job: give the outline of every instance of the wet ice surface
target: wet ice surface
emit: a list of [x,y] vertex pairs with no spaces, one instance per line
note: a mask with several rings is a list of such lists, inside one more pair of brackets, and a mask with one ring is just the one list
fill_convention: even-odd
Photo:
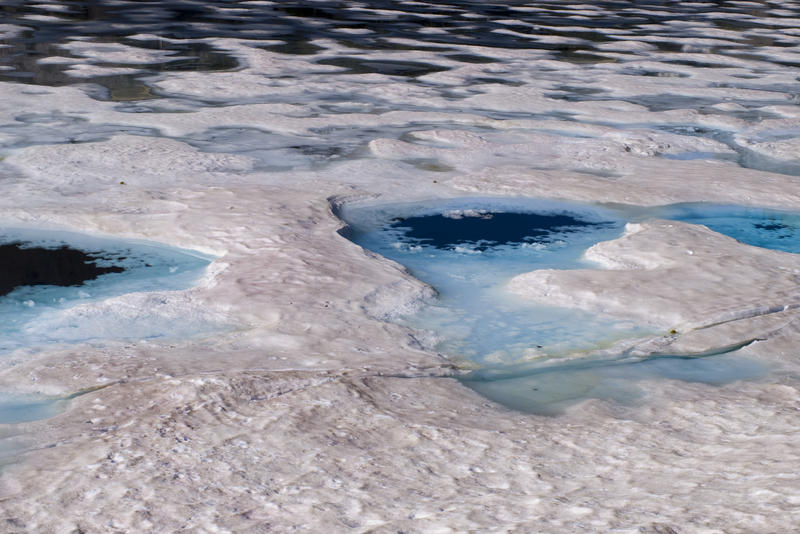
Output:
[[751,359],[733,355],[717,355],[702,357],[661,356],[637,361],[626,361],[622,356],[618,359],[588,359],[568,362],[560,365],[524,366],[476,371],[461,379],[469,386],[487,397],[513,409],[545,415],[558,415],[571,406],[587,399],[600,399],[612,401],[622,406],[633,406],[646,400],[647,389],[641,386],[642,382],[657,379],[666,379],[702,383],[710,385],[721,385],[745,379],[759,379],[768,374],[769,370],[765,365]]
[[[382,319],[419,301],[420,286],[405,273],[339,238],[327,199],[377,198],[386,205],[422,198],[497,195],[648,206],[700,202],[797,210],[800,137],[797,79],[800,5],[790,2],[459,2],[194,2],[11,2],[0,5],[0,202],[4,215],[20,226],[35,220],[213,251],[223,255],[208,283],[189,292],[144,292],[81,302],[69,311],[53,309],[36,333],[85,340],[84,318],[96,327],[79,349],[21,350],[0,368],[2,384],[57,397],[100,384],[114,384],[70,402],[62,415],[24,425],[35,449],[0,481],[4,523],[19,531],[254,530],[268,523],[276,530],[524,530],[541,532],[790,531],[796,524],[797,313],[795,255],[754,249],[693,225],[649,220],[595,250],[609,269],[582,269],[577,248],[518,247],[538,262],[551,253],[573,267],[531,277],[557,302],[593,310],[638,311],[637,322],[658,314],[660,328],[715,325],[655,338],[651,345],[705,354],[727,346],[744,347],[734,353],[691,360],[668,357],[640,362],[583,359],[582,366],[528,369],[529,349],[573,352],[629,335],[600,313],[563,312],[575,324],[564,330],[552,309],[543,347],[523,329],[506,329],[512,348],[491,358],[522,367],[483,366],[472,387],[512,407],[533,399],[556,418],[533,417],[496,407],[452,381],[429,377],[450,367],[430,346],[451,343],[448,355],[478,345],[477,354],[491,354],[492,329],[434,305],[415,334]],[[711,218],[692,209],[674,216],[778,249],[792,239],[792,217],[730,221],[726,210]],[[191,337],[215,312],[243,327],[233,335]],[[420,335],[441,325],[457,333],[449,342]],[[524,321],[503,304],[492,325]],[[563,234],[562,238],[597,238],[602,228]],[[115,336],[127,324],[125,343],[105,344],[96,339]],[[166,325],[182,340],[148,337]],[[470,326],[487,335],[468,343]],[[463,269],[480,286],[483,272]],[[130,507],[122,495],[139,495]]]
[[[18,277],[16,286],[0,298],[0,316],[3,326],[0,330],[0,351],[4,352],[23,347],[35,347],[52,343],[72,343],[106,339],[142,339],[191,335],[212,325],[160,315],[157,300],[150,302],[150,309],[127,314],[121,302],[115,311],[101,305],[104,300],[126,294],[177,290],[189,288],[202,276],[211,258],[201,253],[150,243],[98,237],[63,231],[16,229],[5,229],[0,232],[0,243],[22,243],[18,253],[27,258],[30,252],[38,251],[40,266],[34,262],[26,266],[33,272],[31,277]],[[60,264],[46,254],[47,250],[63,254],[66,246],[75,255],[85,255],[77,260],[80,265]],[[7,277],[9,267],[20,257],[7,258],[4,271]],[[81,276],[75,277],[81,271],[91,271]]]

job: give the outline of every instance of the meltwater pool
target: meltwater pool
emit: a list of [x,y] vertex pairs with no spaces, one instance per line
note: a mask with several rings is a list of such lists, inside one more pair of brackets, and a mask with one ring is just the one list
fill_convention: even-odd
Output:
[[654,208],[616,207],[533,199],[484,197],[433,200],[410,203],[354,203],[341,208],[340,215],[349,225],[349,238],[360,245],[406,266],[415,277],[431,285],[438,294],[416,312],[391,318],[416,330],[428,332],[434,340],[431,347],[472,370],[460,377],[464,383],[488,397],[515,409],[550,415],[586,398],[601,398],[623,403],[637,402],[645,394],[636,384],[645,379],[662,378],[716,384],[761,377],[768,372],[763,364],[745,359],[734,352],[693,358],[675,355],[661,355],[640,361],[621,356],[587,356],[590,352],[608,348],[622,339],[662,334],[630,321],[575,310],[532,304],[507,292],[504,285],[516,275],[538,269],[595,268],[581,256],[593,244],[621,236],[626,222],[661,218],[701,224],[748,244],[790,252],[800,252],[800,215],[765,209],[704,204],[682,204]]

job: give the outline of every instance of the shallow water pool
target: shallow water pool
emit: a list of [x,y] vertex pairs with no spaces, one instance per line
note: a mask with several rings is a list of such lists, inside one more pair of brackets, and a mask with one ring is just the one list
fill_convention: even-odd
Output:
[[49,418],[59,413],[65,404],[65,399],[57,398],[49,398],[31,395],[0,395],[0,425],[11,424],[33,421]]
[[20,229],[0,230],[0,245],[6,252],[2,269],[4,279],[9,282],[0,297],[0,353],[24,347],[30,348],[52,343],[70,343],[104,339],[141,339],[160,337],[181,337],[211,326],[193,322],[190,318],[168,317],[158,307],[168,307],[170,303],[162,298],[162,303],[145,301],[126,310],[122,306],[107,308],[102,304],[104,300],[126,294],[188,289],[203,275],[212,258],[199,252],[144,241],[122,240],[63,231]]
[[459,199],[455,200],[384,206],[346,207],[341,215],[351,226],[353,242],[407,266],[413,275],[436,289],[438,298],[412,315],[396,317],[401,323],[436,333],[436,350],[479,364],[510,363],[551,354],[588,349],[602,342],[610,343],[635,331],[637,326],[625,321],[611,321],[578,311],[533,305],[506,292],[504,286],[513,276],[535,269],[588,267],[580,257],[591,244],[620,236],[625,222],[611,211],[577,204],[510,199]]
[[727,235],[747,244],[764,248],[800,254],[800,214],[785,211],[751,207],[694,203],[688,203],[662,207],[655,210],[654,215],[662,218],[703,225],[719,233]]

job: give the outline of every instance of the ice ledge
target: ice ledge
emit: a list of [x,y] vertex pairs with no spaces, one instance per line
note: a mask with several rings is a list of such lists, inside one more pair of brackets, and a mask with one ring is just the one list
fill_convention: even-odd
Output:
[[596,244],[587,251],[586,258],[598,262],[605,270],[545,270],[529,272],[513,278],[508,287],[513,293],[542,303],[610,314],[639,320],[660,328],[683,331],[793,308],[800,300],[796,290],[800,274],[800,256],[749,246],[701,226],[678,222],[653,221],[640,224],[628,224],[624,235],[618,239]]

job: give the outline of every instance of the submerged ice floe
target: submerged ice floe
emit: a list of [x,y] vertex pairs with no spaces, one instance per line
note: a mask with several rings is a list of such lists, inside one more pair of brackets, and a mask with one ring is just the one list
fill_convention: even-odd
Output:
[[520,298],[507,288],[513,277],[529,271],[592,268],[585,252],[597,242],[619,238],[627,221],[644,221],[657,218],[700,224],[753,246],[796,253],[800,252],[800,216],[791,212],[733,206],[686,204],[649,208],[596,206],[518,198],[458,198],[394,204],[357,203],[340,208],[340,215],[349,223],[348,236],[360,245],[408,267],[412,275],[433,286],[437,298],[383,317],[429,333],[431,347],[477,369],[462,377],[464,382],[483,394],[512,408],[553,415],[571,404],[593,397],[629,404],[646,396],[636,383],[662,378],[718,384],[763,376],[768,370],[761,364],[730,353],[748,343],[688,355],[630,352],[630,341],[625,352],[614,352],[614,341],[658,334],[660,330],[640,315],[625,321],[625,313],[589,313],[564,301],[555,307]]
[[170,313],[170,291],[187,289],[199,280],[212,258],[202,253],[142,241],[114,239],[58,230],[16,229],[6,228],[0,231],[0,251],[3,255],[4,286],[0,302],[0,317],[4,326],[0,330],[0,351],[65,342],[70,343],[109,339],[141,339],[185,336],[215,328],[201,317],[190,318]]

